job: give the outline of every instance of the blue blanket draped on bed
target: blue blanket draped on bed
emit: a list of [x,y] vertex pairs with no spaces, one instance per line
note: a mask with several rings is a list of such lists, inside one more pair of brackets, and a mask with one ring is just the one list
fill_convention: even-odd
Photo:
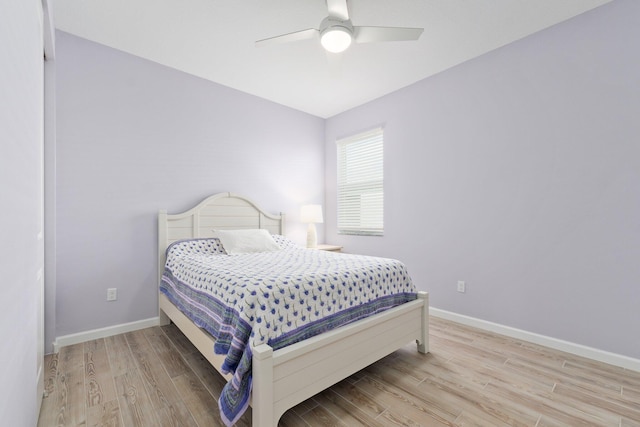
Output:
[[222,420],[229,426],[236,422],[248,406],[252,383],[251,346],[267,343],[275,350],[417,298],[415,290],[403,264],[395,260],[334,253],[299,248],[280,236],[274,236],[284,249],[276,252],[235,255],[225,255],[216,239],[198,239],[173,243],[167,250],[167,261],[160,288],[172,303],[199,327],[204,329],[216,339],[214,351],[226,356],[222,367],[223,373],[233,373],[233,378],[224,387],[219,402]]

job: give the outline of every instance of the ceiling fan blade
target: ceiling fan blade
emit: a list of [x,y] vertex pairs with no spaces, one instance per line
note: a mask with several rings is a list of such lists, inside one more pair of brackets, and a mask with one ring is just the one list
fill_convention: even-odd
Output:
[[317,35],[320,32],[316,29],[310,28],[312,29],[308,29],[294,32],[265,39],[259,40],[255,42],[255,46],[259,47],[283,43],[294,42],[302,40],[310,39]]
[[349,14],[347,4],[347,0],[326,0],[329,13],[330,16],[338,18],[344,21],[349,20]]
[[424,30],[423,28],[386,27],[365,27],[354,27],[354,38],[357,43],[382,42],[385,41],[401,41],[418,40]]

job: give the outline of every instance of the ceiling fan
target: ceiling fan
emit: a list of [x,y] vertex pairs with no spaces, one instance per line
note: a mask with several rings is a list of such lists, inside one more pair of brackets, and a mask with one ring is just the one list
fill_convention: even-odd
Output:
[[391,41],[417,40],[423,32],[423,28],[387,27],[361,26],[354,26],[351,21],[349,15],[347,0],[326,0],[329,15],[321,21],[318,29],[312,28],[260,40],[255,42],[256,47],[280,43],[293,42],[312,38],[319,35],[322,46],[329,52],[338,53],[347,49],[353,41],[360,43]]

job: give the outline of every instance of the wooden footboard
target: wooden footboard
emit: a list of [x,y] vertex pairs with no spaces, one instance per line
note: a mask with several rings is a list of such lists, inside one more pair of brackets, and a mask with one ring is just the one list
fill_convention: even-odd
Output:
[[[275,351],[265,344],[253,348],[253,389],[251,401],[254,427],[277,426],[279,418],[290,408],[380,359],[415,339],[420,353],[428,353],[428,319],[429,301],[427,292],[419,292],[417,300],[401,305],[370,317]],[[214,338],[196,326],[164,296],[160,293],[161,318],[172,320],[184,334],[219,372],[224,357],[213,353]]]
[[428,351],[428,322],[428,293],[420,293],[418,299],[340,328],[325,333],[275,351],[265,344],[254,348],[253,369],[253,426],[277,426],[278,421],[285,411],[303,401],[380,359],[414,340],[418,342],[418,350],[424,353]]

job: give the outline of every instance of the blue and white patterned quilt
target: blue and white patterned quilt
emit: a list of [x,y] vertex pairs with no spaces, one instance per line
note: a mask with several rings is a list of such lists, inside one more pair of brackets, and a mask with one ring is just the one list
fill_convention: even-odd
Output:
[[198,239],[175,242],[167,250],[167,259],[160,289],[168,298],[198,326],[210,333],[216,340],[214,351],[225,356],[222,371],[234,373],[233,379],[224,387],[219,403],[222,419],[229,425],[233,424],[247,408],[251,389],[251,348],[266,343],[275,350],[417,298],[416,291],[404,265],[395,260],[300,248],[282,236],[272,236],[283,249],[279,251],[233,255],[226,255],[218,239]]

